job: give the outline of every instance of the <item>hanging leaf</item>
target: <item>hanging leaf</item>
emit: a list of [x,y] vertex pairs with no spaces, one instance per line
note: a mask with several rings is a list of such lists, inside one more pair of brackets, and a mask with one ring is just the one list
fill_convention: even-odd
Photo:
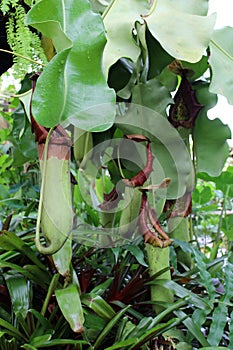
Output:
[[149,29],[152,34],[160,43],[165,50],[172,56],[178,59],[185,60],[193,63],[200,60],[209,43],[215,23],[216,16],[213,14],[207,17],[205,16],[195,15],[200,12],[204,14],[206,10],[198,10],[193,1],[187,9],[187,0],[180,0],[176,6],[176,1],[164,0],[157,0],[154,11],[147,17],[145,17]]
[[89,2],[86,0],[81,0],[78,2],[74,0],[67,0],[64,4],[64,0],[51,0],[48,6],[47,0],[42,0],[33,7],[29,12],[26,18],[26,23],[40,30],[44,36],[45,35],[52,39],[57,52],[53,59],[48,63],[41,75],[38,79],[36,88],[33,96],[32,111],[35,118],[39,124],[48,127],[52,127],[60,123],[65,120],[85,130],[99,131],[104,130],[110,127],[114,121],[115,109],[114,107],[115,97],[113,90],[108,88],[102,69],[102,54],[106,41],[104,29],[101,17],[91,11]]
[[124,57],[129,58],[135,63],[140,54],[140,50],[132,36],[132,32],[134,28],[135,22],[141,20],[141,14],[148,12],[149,8],[147,1],[143,0],[126,0],[115,0],[111,4],[107,10],[104,15],[104,24],[106,29],[107,35],[107,43],[104,50],[104,54],[103,58],[104,66],[105,71],[108,72],[109,67],[121,58]]
[[177,10],[181,11],[185,13],[196,15],[203,16],[207,15],[209,6],[209,0],[200,0],[202,1],[192,0],[187,1],[183,0],[176,0],[173,4]]
[[210,87],[210,91],[225,96],[230,104],[233,104],[233,38],[233,27],[226,27],[219,30],[215,30],[213,34],[212,39],[210,42],[210,49],[211,53],[210,58],[210,63],[212,68],[213,74],[211,83]]
[[208,90],[208,84],[204,83],[201,83],[195,86],[197,97],[200,103],[205,106],[199,113],[198,117],[196,120],[193,133],[194,148],[195,150],[197,161],[197,172],[205,172],[212,176],[218,176],[221,172],[229,153],[229,147],[226,140],[231,138],[231,134],[230,130],[228,126],[223,124],[220,119],[216,119],[212,120],[208,119],[207,114],[208,109],[214,107],[216,103],[216,95],[211,94]]

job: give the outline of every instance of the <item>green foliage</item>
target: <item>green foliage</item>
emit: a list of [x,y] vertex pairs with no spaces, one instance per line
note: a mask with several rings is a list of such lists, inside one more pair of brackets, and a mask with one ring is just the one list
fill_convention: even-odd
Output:
[[[103,24],[100,16],[92,12],[90,8],[90,4],[85,0],[77,2],[69,0],[65,9],[60,1],[59,4],[59,9],[57,1],[51,1],[48,10],[48,1],[42,1],[31,9],[27,16],[26,23],[38,29],[45,35],[52,39],[57,53],[53,59],[47,65],[38,81],[36,90],[33,99],[33,114],[38,122],[43,125],[48,127],[52,127],[65,120],[84,130],[97,131],[108,129],[112,124],[114,120],[115,110],[115,94],[107,85],[101,68],[103,50],[106,41]],[[75,103],[71,102],[74,96],[78,96]],[[53,112],[51,115],[51,101],[53,101]],[[54,82],[56,89],[52,88]]]
[[[28,1],[22,4],[19,0],[10,1],[6,0],[3,0],[0,5],[0,9],[4,15],[8,17],[8,21],[6,26],[7,34],[7,39],[10,46],[14,54],[14,76],[17,78],[22,78],[29,70],[33,71],[38,69],[42,63],[46,62],[46,59],[42,49],[41,48],[41,44],[39,36],[34,32],[31,31],[28,26],[24,24],[26,13],[25,4],[28,6],[32,6],[37,2],[32,0]],[[30,64],[25,59],[30,59],[34,61],[38,61],[38,63]]]
[[[9,124],[9,129],[0,130],[0,213],[1,217],[0,254],[0,343],[1,349],[64,349],[109,349],[148,350],[167,346],[173,350],[231,348],[233,343],[232,303],[233,296],[232,221],[233,170],[231,166],[222,172],[229,150],[226,140],[231,137],[229,128],[218,120],[208,120],[207,113],[217,102],[217,94],[221,91],[231,101],[232,90],[226,73],[232,66],[230,41],[231,27],[213,33],[215,15],[207,16],[209,1],[181,0],[174,1],[118,0],[113,1],[93,0],[11,1],[3,0],[0,8],[9,18],[7,26],[9,43],[16,53],[38,60],[42,59],[38,31],[48,38],[54,56],[41,71],[31,102],[29,93],[22,97],[24,109],[16,98],[9,107],[11,111],[3,113]],[[34,239],[40,178],[36,147],[30,124],[30,106],[37,122],[47,127],[53,127],[60,123],[71,124],[68,129],[69,135],[75,140],[73,125],[88,131],[78,142],[77,160],[71,159],[71,172],[78,184],[72,185],[73,203],[78,225],[70,219],[68,224],[75,226],[72,234],[59,251],[50,256],[42,256],[35,248]],[[169,234],[169,222],[173,221],[183,240],[179,241],[175,235],[174,244],[169,248],[152,247],[147,251],[137,224],[141,208],[141,191],[125,186],[125,180],[135,177],[148,161],[145,150],[145,137],[149,138],[153,159],[153,170],[145,185],[150,206],[160,214],[157,224]],[[170,124],[168,116],[170,105],[174,103],[181,117],[188,117],[193,103],[203,107],[187,130],[182,126],[175,128]],[[192,193],[193,212],[188,219],[179,207],[183,195]],[[40,68],[27,64],[23,67],[18,58],[15,67],[19,74]],[[187,88],[177,103],[176,94],[182,78],[187,79]],[[52,208],[62,222],[61,203],[52,204]],[[166,176],[172,181],[166,189],[158,186]],[[134,134],[133,147],[129,147],[124,136]],[[113,191],[120,184],[122,188],[119,197]],[[66,184],[70,187],[70,173],[66,170]],[[149,223],[150,216],[146,221],[147,229],[156,234]],[[46,191],[49,196],[54,174]],[[32,88],[29,83],[21,92]]]
[[210,48],[211,52],[210,61],[213,71],[213,77],[211,82],[210,91],[224,95],[227,99],[230,104],[233,104],[232,95],[232,86],[231,79],[229,73],[232,69],[233,59],[233,53],[231,44],[231,39],[233,31],[233,27],[226,27],[219,30],[214,31],[212,39],[210,43]]

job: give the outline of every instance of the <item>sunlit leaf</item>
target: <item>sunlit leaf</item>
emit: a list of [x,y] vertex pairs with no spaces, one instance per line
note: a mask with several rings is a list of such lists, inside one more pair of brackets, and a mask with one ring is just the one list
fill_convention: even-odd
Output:
[[134,28],[136,21],[141,19],[140,15],[149,11],[149,7],[145,0],[126,0],[117,0],[112,2],[108,9],[104,15],[104,24],[106,29],[107,37],[107,43],[104,50],[104,54],[103,58],[104,66],[105,71],[108,72],[109,67],[122,57],[130,58],[135,63],[140,53],[140,50],[132,36],[132,32]]
[[60,308],[63,314],[70,326],[73,331],[78,333],[83,331],[84,316],[79,294],[77,287],[73,284],[72,284],[67,287],[63,289],[57,289],[55,292],[56,297]]
[[[202,16],[196,15],[197,11],[193,2],[186,12],[187,0],[179,1],[178,6],[176,6],[176,2],[172,2],[168,0],[158,0],[152,14],[145,18],[151,33],[160,43],[165,50],[172,56],[178,59],[185,60],[191,62],[196,62],[200,60],[209,43],[214,26],[216,17],[214,14],[209,16]],[[170,25],[165,25],[164,20],[166,18],[166,23]]]
[[33,97],[32,110],[35,118],[39,124],[48,127],[52,127],[68,119],[73,124],[85,130],[99,131],[104,130],[110,127],[114,121],[115,109],[114,107],[115,97],[113,90],[108,88],[102,69],[102,56],[104,47],[106,42],[105,33],[102,21],[101,16],[92,12],[88,0],[83,0],[76,2],[75,0],[61,1],[52,0],[49,4],[49,11],[47,0],[42,0],[33,7],[29,12],[26,20],[27,24],[39,29],[45,35],[52,39],[58,52],[54,57],[47,65],[38,79],[36,88]]
[[111,306],[100,296],[98,295],[88,294],[84,294],[81,299],[83,304],[84,304],[89,307],[100,316],[109,320],[110,319],[115,316],[115,313]]
[[30,302],[30,289],[27,281],[24,276],[21,275],[12,271],[7,272],[9,273],[4,274],[4,278],[5,278],[8,290],[10,294],[11,301],[14,313],[17,315],[17,314],[21,314],[23,318],[25,318],[27,314],[29,308]]
[[233,27],[226,27],[221,29],[214,31],[212,39],[210,43],[210,49],[211,53],[210,58],[210,62],[213,73],[213,76],[211,81],[210,90],[212,92],[220,94],[225,96],[230,104],[233,104],[233,38]]

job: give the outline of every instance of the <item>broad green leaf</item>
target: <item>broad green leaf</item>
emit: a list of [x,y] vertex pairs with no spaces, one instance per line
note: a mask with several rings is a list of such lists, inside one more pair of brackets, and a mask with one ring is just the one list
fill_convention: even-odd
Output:
[[37,150],[34,136],[31,131],[30,123],[29,123],[24,111],[22,107],[18,107],[13,114],[14,123],[12,132],[9,139],[13,144],[15,146],[13,155],[14,161],[14,166],[19,166],[25,163],[32,158],[34,160],[37,156]]
[[4,274],[4,276],[10,296],[12,306],[15,314],[21,314],[22,318],[24,318],[25,319],[29,308],[30,298],[30,289],[27,281],[23,275],[16,273],[13,271],[9,271],[8,273]]
[[[177,7],[175,1],[171,2],[170,0],[157,0],[154,11],[147,17],[145,19],[152,34],[160,43],[165,50],[173,57],[190,62],[196,62],[200,60],[209,43],[215,23],[216,17],[214,14],[208,16],[202,16],[196,15],[197,11],[193,2],[192,2],[190,7],[185,10],[187,3],[185,0],[178,2]],[[165,18],[168,25],[165,24]]]
[[119,59],[123,57],[129,58],[135,63],[140,54],[140,50],[132,36],[132,32],[135,26],[135,22],[142,19],[140,15],[149,11],[149,6],[145,0],[126,0],[116,0],[112,2],[103,16],[104,24],[106,30],[107,36],[107,43],[104,50],[103,62],[105,71],[108,72],[109,67],[115,63]]
[[223,124],[221,120],[217,118],[213,120],[208,119],[208,117],[205,116],[201,117],[196,122],[194,134],[195,146],[196,153],[197,157],[197,172],[205,172],[212,176],[218,176],[221,172],[228,156],[229,152],[229,147],[226,140],[231,138],[231,134],[230,130],[228,126]]
[[220,119],[217,118],[211,121],[207,116],[207,111],[216,105],[216,95],[212,94],[208,91],[208,84],[202,83],[195,86],[197,98],[198,100],[204,107],[199,113],[195,123],[193,134],[194,148],[197,161],[197,172],[205,172],[212,176],[218,176],[221,172],[229,153],[229,147],[226,140],[231,138],[231,134],[230,130],[228,126],[223,124]]
[[[71,28],[68,23],[69,19],[65,13],[65,5],[66,0],[52,0],[48,1],[40,1],[40,4],[32,8],[26,18],[25,23],[32,26],[44,34],[45,36],[53,39],[53,44],[57,52],[63,51],[65,49],[72,47],[72,33],[70,30]],[[73,18],[78,15],[78,11],[73,8]]]
[[211,92],[217,93],[225,96],[230,104],[233,104],[233,27],[226,27],[221,29],[214,31],[212,38],[210,42],[210,48],[211,52],[210,57],[210,62],[213,74],[210,89]]
[[78,333],[83,331],[84,316],[79,294],[77,287],[73,284],[70,284],[69,286],[63,289],[58,289],[55,291],[55,295],[57,299],[58,304],[65,318],[70,325],[70,326],[73,331]]
[[32,109],[35,119],[42,125],[48,127],[52,127],[64,121],[68,121],[73,124],[85,130],[98,131],[107,129],[113,124],[115,112],[114,101],[115,103],[115,95],[112,89],[107,86],[106,80],[102,71],[102,57],[103,51],[106,41],[104,29],[101,16],[92,12],[88,0],[75,1],[75,0],[59,1],[53,0],[48,4],[47,0],[42,0],[33,7],[29,12],[27,16],[27,24],[40,29],[43,34],[51,38],[56,46],[58,46],[58,52],[54,57],[47,65],[38,79],[36,88],[33,97]]
[[81,299],[82,303],[89,307],[100,316],[108,320],[115,316],[115,312],[112,308],[101,296],[97,295],[89,294],[84,294]]

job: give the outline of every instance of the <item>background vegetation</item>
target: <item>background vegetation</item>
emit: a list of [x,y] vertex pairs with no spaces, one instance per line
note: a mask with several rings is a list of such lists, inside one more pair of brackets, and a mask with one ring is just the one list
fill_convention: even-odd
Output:
[[[233,227],[232,194],[233,190],[233,165],[227,140],[231,137],[229,128],[218,119],[208,120],[207,113],[217,102],[217,94],[222,93],[232,105],[233,30],[229,27],[216,31],[214,27],[215,16],[207,16],[208,1],[137,1],[63,0],[39,1],[3,0],[0,6],[1,24],[0,60],[2,77],[9,74],[8,68],[12,67],[14,77],[20,80],[20,90],[16,92],[12,86],[1,92],[0,173],[0,348],[4,350],[23,349],[178,349],[233,349],[233,281],[233,262],[232,249]],[[59,171],[50,165],[50,153],[49,135],[67,129],[63,136],[73,141],[70,159],[61,159]],[[52,214],[62,224],[68,222],[66,233],[52,219],[49,224],[43,213],[46,199],[53,204]],[[43,144],[48,153],[45,161],[38,157],[38,145]],[[69,201],[61,200],[63,193],[71,198],[74,216],[70,220]],[[34,86],[31,77],[35,72],[39,76]],[[46,176],[49,171],[55,171],[51,182]],[[56,181],[65,168],[63,181]],[[34,240],[41,230],[44,237]],[[65,202],[63,216],[58,212]],[[143,198],[149,199],[143,208]],[[143,229],[142,218],[147,230]]]

